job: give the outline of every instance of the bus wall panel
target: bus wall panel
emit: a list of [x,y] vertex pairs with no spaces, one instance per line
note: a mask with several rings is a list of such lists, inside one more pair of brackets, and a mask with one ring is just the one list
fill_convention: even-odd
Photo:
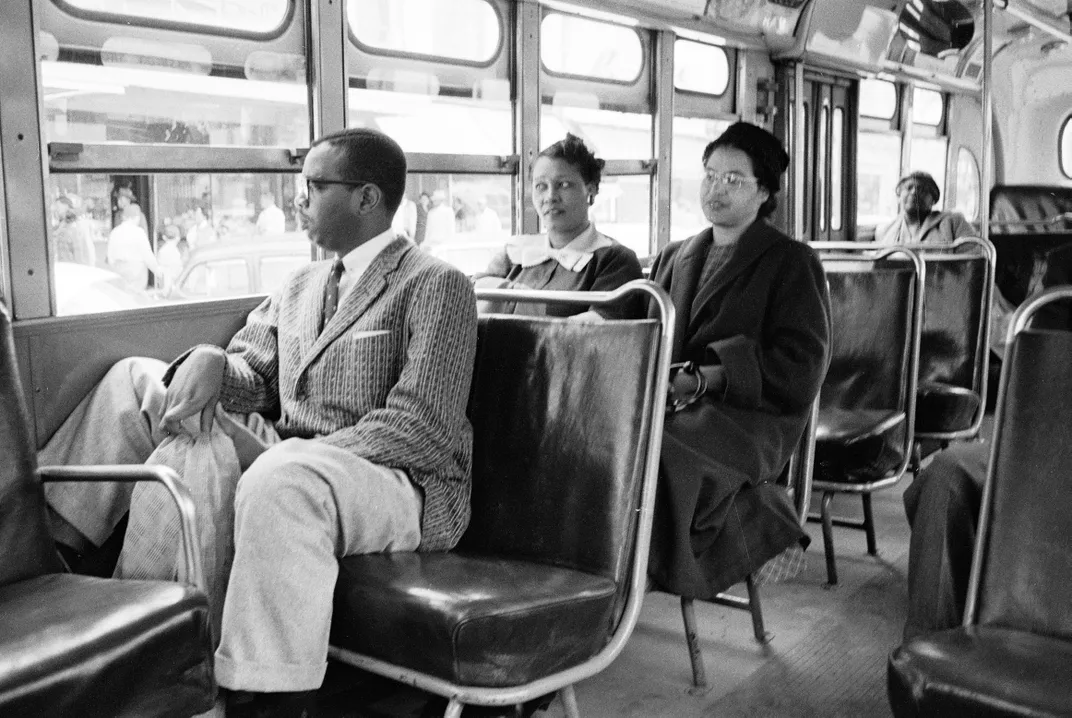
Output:
[[219,302],[163,308],[138,314],[132,317],[120,314],[76,317],[14,325],[16,347],[38,447],[43,446],[74,408],[90,391],[116,361],[129,356],[144,356],[169,361],[190,347],[202,343],[224,346],[243,324],[250,310],[261,302],[261,297],[238,301]]

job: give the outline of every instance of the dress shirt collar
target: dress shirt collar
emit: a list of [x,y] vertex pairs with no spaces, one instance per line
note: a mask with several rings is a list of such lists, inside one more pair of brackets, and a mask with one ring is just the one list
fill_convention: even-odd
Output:
[[397,237],[392,229],[388,229],[352,250],[341,257],[344,267],[344,271],[340,279],[339,288],[339,303],[353,287],[376,258]]
[[594,224],[590,223],[588,228],[568,243],[565,247],[558,249],[551,246],[548,234],[514,236],[507,241],[506,250],[510,261],[525,268],[537,265],[550,260],[556,261],[567,271],[580,272],[591,259],[596,250],[611,246],[612,240],[596,230]]

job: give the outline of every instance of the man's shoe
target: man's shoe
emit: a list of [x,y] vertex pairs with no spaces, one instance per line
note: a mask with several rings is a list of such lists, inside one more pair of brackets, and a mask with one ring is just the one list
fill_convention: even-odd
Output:
[[315,691],[263,693],[240,691],[227,691],[227,718],[315,718]]

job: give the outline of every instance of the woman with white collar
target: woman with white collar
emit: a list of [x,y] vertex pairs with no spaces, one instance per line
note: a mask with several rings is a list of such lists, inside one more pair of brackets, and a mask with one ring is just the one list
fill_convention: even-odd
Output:
[[[546,234],[515,236],[508,240],[504,250],[476,280],[476,287],[504,287],[567,291],[604,291],[614,289],[629,281],[643,277],[635,252],[597,231],[588,216],[588,210],[598,192],[604,161],[595,157],[580,138],[568,133],[566,138],[548,147],[538,155],[532,166],[532,202],[546,229]],[[481,311],[535,315],[571,316],[583,312],[583,308],[506,303],[482,303]],[[643,316],[643,309],[638,299],[612,308],[599,310],[600,315],[610,318]]]

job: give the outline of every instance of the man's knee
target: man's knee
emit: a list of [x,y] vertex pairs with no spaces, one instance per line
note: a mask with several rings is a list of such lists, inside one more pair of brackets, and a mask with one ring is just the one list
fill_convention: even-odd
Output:
[[252,512],[283,510],[288,513],[298,509],[325,509],[331,493],[320,479],[296,456],[286,450],[286,442],[267,450],[258,457],[242,475],[236,489],[235,505],[236,513],[245,514]]

